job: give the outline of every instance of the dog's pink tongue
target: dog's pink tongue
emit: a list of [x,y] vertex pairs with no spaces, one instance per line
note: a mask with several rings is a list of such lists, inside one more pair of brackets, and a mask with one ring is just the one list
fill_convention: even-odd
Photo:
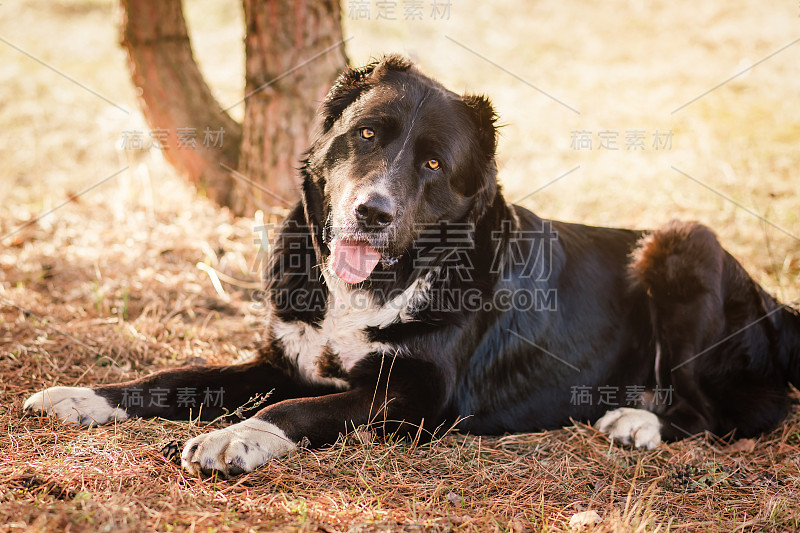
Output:
[[337,238],[331,242],[331,265],[337,277],[350,284],[359,283],[367,279],[380,260],[380,254],[366,242]]

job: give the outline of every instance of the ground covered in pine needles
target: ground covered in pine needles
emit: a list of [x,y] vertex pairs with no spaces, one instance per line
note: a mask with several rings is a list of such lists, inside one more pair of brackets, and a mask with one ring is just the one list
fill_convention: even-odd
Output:
[[[486,438],[452,433],[429,444],[377,440],[368,430],[356,431],[324,450],[303,450],[234,480],[204,480],[188,477],[163,451],[207,429],[187,421],[137,420],[81,431],[45,417],[20,417],[23,400],[42,387],[115,382],[191,361],[230,362],[251,357],[263,333],[258,298],[260,254],[254,219],[238,219],[205,201],[177,177],[156,151],[119,150],[123,131],[147,133],[117,40],[118,14],[111,0],[35,1],[0,5],[0,191],[0,450],[0,531],[241,531],[258,530],[359,531],[486,531],[567,530],[574,514],[594,510],[601,519],[595,531],[794,531],[800,529],[800,417],[797,407],[783,426],[757,440],[695,438],[645,451],[617,446],[582,423],[551,432]],[[797,6],[786,2],[772,7],[753,0],[698,1],[688,11],[669,2],[620,1],[570,5],[557,1],[493,3],[459,0],[447,20],[404,20],[400,2],[397,21],[352,19],[343,0],[348,52],[356,64],[386,52],[407,52],[448,86],[491,95],[501,115],[500,169],[507,196],[550,218],[627,227],[653,227],[676,217],[706,222],[760,283],[787,303],[800,299],[800,201],[797,194],[800,83]],[[234,0],[185,2],[194,46],[212,89],[224,107],[242,98],[243,78],[241,5]],[[629,130],[645,131],[647,150],[624,150]],[[618,133],[621,150],[597,149],[599,132]],[[673,133],[671,146],[655,151],[649,141],[656,131]],[[572,145],[574,132],[586,132],[596,145],[588,150]],[[265,213],[263,224],[276,224],[282,212]],[[241,119],[241,105],[230,112]]]
[[[82,385],[123,380],[188,360],[223,362],[248,357],[260,336],[259,312],[244,274],[258,259],[258,247],[253,244],[252,221],[230,217],[201,200],[190,202],[192,191],[175,181],[172,202],[190,206],[170,217],[169,201],[150,214],[145,208],[128,210],[125,219],[115,219],[113,194],[98,194],[91,203],[78,200],[60,210],[56,223],[26,225],[3,252],[0,333],[4,351],[0,360],[0,419],[5,430],[0,438],[6,459],[0,465],[0,529],[101,531],[295,529],[315,531],[432,530],[488,531],[493,530],[565,529],[574,513],[594,509],[603,520],[596,530],[795,530],[800,524],[800,418],[795,412],[786,425],[759,440],[722,441],[700,437],[646,451],[617,446],[588,426],[578,424],[558,431],[487,438],[452,433],[430,444],[379,441],[368,431],[353,432],[328,449],[306,451],[273,461],[256,472],[228,481],[190,478],[161,451],[165,444],[182,441],[205,430],[196,424],[140,419],[88,430],[76,429],[45,417],[21,417],[21,404],[31,392],[53,384]],[[220,293],[213,290],[206,268],[197,265],[208,265],[229,281]]]

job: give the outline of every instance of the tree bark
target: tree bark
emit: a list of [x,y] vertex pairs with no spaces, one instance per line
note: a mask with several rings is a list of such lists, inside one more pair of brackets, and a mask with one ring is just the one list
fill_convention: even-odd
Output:
[[[243,0],[245,15],[246,84],[244,98],[240,105],[245,105],[243,126],[236,123],[217,103],[194,60],[180,0],[121,0],[123,11],[122,44],[127,51],[133,82],[140,89],[142,109],[151,128],[162,136],[165,158],[212,200],[231,209],[236,215],[251,215],[255,209],[270,206],[287,207],[299,197],[297,166],[309,143],[313,117],[326,92],[338,73],[347,63],[342,38],[340,8],[337,0]],[[209,131],[212,135],[224,130],[221,146],[205,142]],[[187,137],[194,132],[194,146],[187,146]]]
[[[122,0],[123,14],[122,44],[128,54],[133,83],[140,89],[141,106],[153,133],[163,133],[160,144],[166,159],[211,199],[221,205],[229,205],[233,185],[229,173],[220,163],[230,168],[237,168],[242,129],[216,102],[193,57],[180,0]],[[221,148],[208,146],[203,141],[206,128],[213,132],[223,129]],[[191,135],[192,131],[195,135],[193,144]]]
[[259,204],[277,202],[285,206],[299,198],[298,165],[310,143],[312,119],[327,91],[346,62],[342,36],[339,4],[337,0],[244,0],[246,30],[245,45],[246,66],[245,109],[240,171],[247,178],[265,187],[236,187],[231,203],[235,211],[250,211]]

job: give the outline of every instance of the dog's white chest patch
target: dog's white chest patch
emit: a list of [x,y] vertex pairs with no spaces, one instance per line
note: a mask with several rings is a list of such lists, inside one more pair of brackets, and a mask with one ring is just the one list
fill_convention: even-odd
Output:
[[341,289],[341,282],[332,281],[340,290],[329,293],[328,307],[322,323],[315,324],[299,321],[284,321],[273,317],[271,325],[272,336],[280,342],[288,359],[293,361],[307,379],[346,385],[342,379],[325,376],[320,373],[320,362],[325,355],[332,354],[336,356],[341,367],[348,372],[363,358],[372,353],[394,354],[395,347],[385,343],[369,341],[367,328],[382,328],[394,323],[410,320],[414,310],[426,300],[431,281],[421,277],[402,292],[382,305],[377,305],[368,291],[357,289]]

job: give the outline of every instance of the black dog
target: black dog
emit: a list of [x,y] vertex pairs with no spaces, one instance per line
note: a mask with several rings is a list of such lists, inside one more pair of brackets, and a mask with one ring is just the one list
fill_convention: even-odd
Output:
[[391,56],[375,64],[343,73],[323,102],[319,134],[303,164],[303,199],[282,225],[267,272],[269,317],[266,343],[255,361],[234,367],[191,366],[164,371],[136,381],[92,388],[53,387],[33,395],[24,409],[45,412],[84,426],[132,417],[213,418],[238,408],[254,395],[272,391],[268,405],[243,422],[196,437],[186,444],[181,459],[189,472],[231,475],[251,470],[307,438],[314,447],[335,441],[340,433],[368,423],[389,431],[426,435],[455,423],[460,430],[483,434],[540,430],[570,424],[570,419],[591,421],[612,437],[644,447],[708,430],[717,434],[755,435],[776,426],[790,409],[789,383],[800,384],[800,315],[775,301],[722,249],[712,231],[696,223],[672,223],[652,233],[592,227],[546,220],[505,201],[496,182],[494,109],[485,97],[457,95],[425,76],[403,57]]

